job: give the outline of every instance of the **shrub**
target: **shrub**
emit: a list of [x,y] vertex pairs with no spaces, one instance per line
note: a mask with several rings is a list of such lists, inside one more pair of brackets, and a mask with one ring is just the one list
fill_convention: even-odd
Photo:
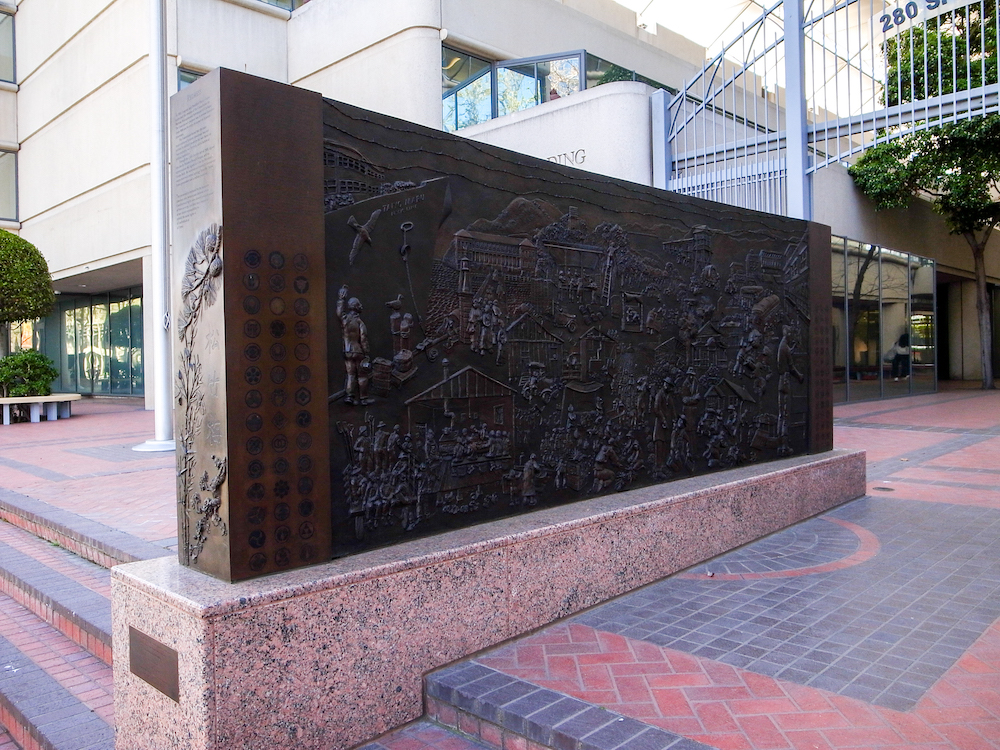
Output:
[[44,317],[51,311],[55,299],[47,264],[44,258],[34,245],[20,237],[0,229],[0,323],[15,322]]
[[23,350],[0,359],[0,388],[4,396],[26,396],[47,395],[51,394],[51,382],[60,375],[52,360],[35,350]]

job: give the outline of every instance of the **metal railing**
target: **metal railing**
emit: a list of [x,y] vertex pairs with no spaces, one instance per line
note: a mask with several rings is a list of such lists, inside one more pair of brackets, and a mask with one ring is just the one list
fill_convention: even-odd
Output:
[[[808,195],[808,177],[822,166],[850,160],[864,149],[910,132],[1000,111],[996,44],[1000,27],[999,0],[952,0],[813,0],[803,13],[801,0],[778,0],[743,28],[737,38],[722,47],[664,108],[663,186],[682,193],[773,213],[790,214],[789,189]],[[798,44],[788,45],[789,33],[797,34]],[[794,97],[797,80],[804,94]],[[805,152],[794,162],[798,148]]]

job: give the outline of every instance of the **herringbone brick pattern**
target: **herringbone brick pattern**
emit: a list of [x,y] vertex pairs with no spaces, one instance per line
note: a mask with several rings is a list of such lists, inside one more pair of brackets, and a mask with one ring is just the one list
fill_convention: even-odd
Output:
[[754,748],[832,750],[855,748],[908,748],[930,750],[1000,747],[1000,625],[993,625],[942,679],[927,693],[912,712],[898,712],[839,695],[731,667],[718,662],[576,624],[559,625],[478,658],[477,662],[544,687],[559,691],[724,750],[749,750]]

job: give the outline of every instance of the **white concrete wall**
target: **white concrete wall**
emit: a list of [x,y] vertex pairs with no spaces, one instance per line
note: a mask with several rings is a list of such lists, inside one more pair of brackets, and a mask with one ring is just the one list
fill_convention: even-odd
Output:
[[288,82],[321,93],[327,97],[432,127],[441,128],[440,93],[440,39],[441,15],[438,0],[380,0],[361,3],[350,0],[314,0],[294,13],[288,24]]
[[287,20],[267,12],[269,7],[253,8],[222,0],[174,0],[176,7],[168,41],[168,53],[178,55],[182,65],[198,68],[224,67],[281,82],[288,83],[288,55]]
[[319,92],[326,97],[434,128],[441,128],[441,72],[440,33],[438,29],[424,26],[416,26],[401,30],[371,46],[360,50],[292,82],[301,87]]
[[650,96],[655,89],[640,83],[620,82],[605,85],[484,123],[457,131],[458,135],[581,169],[646,185],[651,185]]

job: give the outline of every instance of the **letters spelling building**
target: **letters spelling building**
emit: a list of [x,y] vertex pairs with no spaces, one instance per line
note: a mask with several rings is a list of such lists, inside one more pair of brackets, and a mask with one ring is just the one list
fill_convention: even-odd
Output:
[[[150,74],[151,20],[164,14],[167,97],[217,65],[317,91],[325,96],[563,164],[651,185],[662,149],[654,104],[673,95],[702,70],[707,50],[663,27],[640,28],[635,11],[610,0],[308,0],[0,0],[0,225],[36,244],[48,260],[59,298],[51,317],[14,328],[11,347],[40,347],[59,364],[58,390],[97,394],[144,396],[150,409],[156,374],[170,369],[154,362],[152,338],[158,324],[149,301],[154,272],[151,237],[166,208],[150,189],[153,134],[162,117]],[[834,237],[835,303],[835,401],[936,389],[937,377],[975,380],[980,377],[970,253],[961,238],[952,237],[928,205],[876,215],[840,164],[814,174],[812,219],[832,226]],[[380,166],[332,145],[325,152],[328,211],[360,184],[379,189]],[[885,376],[881,354],[907,326],[914,332],[913,378],[901,386]],[[864,284],[855,283],[866,259],[878,269]],[[778,102],[784,92],[766,89],[748,95]],[[990,282],[1000,281],[998,253],[991,254]],[[854,315],[848,324],[847,304],[854,299]]]

